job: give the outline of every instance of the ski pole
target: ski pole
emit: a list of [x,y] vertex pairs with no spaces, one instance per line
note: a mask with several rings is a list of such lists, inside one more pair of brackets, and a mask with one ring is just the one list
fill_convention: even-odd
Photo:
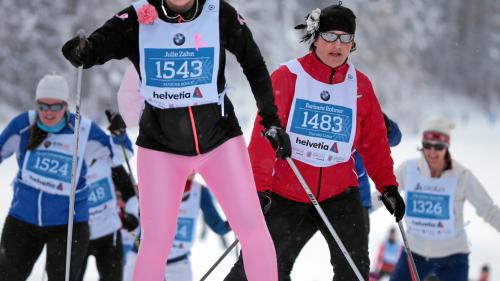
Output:
[[318,213],[332,235],[334,239],[344,255],[349,264],[353,270],[359,281],[365,281],[357,267],[347,251],[340,238],[329,221],[326,215],[313,194],[293,161],[290,157],[285,158],[298,179],[310,200],[316,209]]
[[[200,281],[204,281],[210,274],[222,261],[232,250],[234,248],[238,245],[239,241],[236,237],[234,242],[229,246],[212,266],[205,274],[200,280]],[[272,203],[271,199],[262,207],[263,211],[263,214],[265,214],[270,210]]]
[[412,276],[413,281],[420,281],[419,275],[416,266],[412,253],[410,249],[402,222],[403,221],[399,221],[398,224],[399,228],[404,244],[407,256],[409,260],[409,264],[411,268]]
[[232,250],[235,246],[236,247],[240,240],[236,239],[223,253],[218,259],[212,266],[204,275],[200,280],[200,281],[204,281],[215,269],[222,261]]
[[[47,261],[46,258],[44,264],[43,268],[42,279],[40,280],[45,281],[46,279],[46,275],[47,277],[46,271]],[[46,251],[46,246],[45,249]]]
[[132,170],[131,167],[128,155],[127,154],[125,145],[124,141],[121,141],[120,143],[122,150],[122,151],[126,164],[129,174],[130,179],[132,183],[135,194],[139,199],[139,193],[137,187],[137,183]]
[[[69,205],[68,230],[67,231],[66,259],[65,270],[65,281],[69,281],[72,245],[74,214],[75,195],[77,182],[78,181],[77,177],[78,146],[80,121],[81,89],[83,69],[83,66],[78,67],[76,94],[76,102],[75,119],[74,136],[73,149],[72,168],[71,187]],[[79,38],[79,43],[81,48],[83,48],[85,43],[85,33],[83,29],[80,29],[77,34]]]

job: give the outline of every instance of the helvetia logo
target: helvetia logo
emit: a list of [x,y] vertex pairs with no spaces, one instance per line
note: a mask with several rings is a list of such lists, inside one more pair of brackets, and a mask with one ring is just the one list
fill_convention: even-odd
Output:
[[203,96],[201,90],[197,87],[196,86],[193,97],[196,98],[203,98]]
[[187,92],[183,91],[179,93],[171,94],[167,92],[163,93],[158,93],[154,91],[153,94],[153,98],[158,99],[175,100],[190,99],[192,94],[189,92]]
[[328,151],[329,150],[329,146],[326,144],[322,142],[311,142],[308,140],[303,140],[297,137],[296,139],[296,143],[301,145],[314,148]]

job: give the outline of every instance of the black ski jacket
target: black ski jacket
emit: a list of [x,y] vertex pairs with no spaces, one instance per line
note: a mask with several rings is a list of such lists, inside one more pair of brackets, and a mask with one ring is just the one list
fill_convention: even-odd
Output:
[[[226,95],[225,100],[225,116],[222,118],[220,105],[210,104],[190,107],[166,109],[155,108],[147,103],[140,121],[140,130],[136,145],[150,149],[189,156],[208,152],[232,137],[242,135],[232,104]],[[274,101],[271,83],[266,65],[249,29],[235,9],[223,0],[221,0],[219,20],[220,38],[221,47],[217,85],[219,93],[223,91],[226,83],[224,74],[225,68],[225,50],[229,51],[235,55],[245,74],[257,103],[259,114],[263,119],[262,123],[266,128],[272,125],[281,126]],[[132,62],[139,74],[139,46],[138,35],[139,25],[135,8],[129,6],[110,19],[101,27],[95,31],[87,38],[84,68],[102,64],[112,59],[122,59],[126,57]],[[177,19],[171,20],[164,15],[162,9],[162,0],[148,0],[156,9],[160,19],[166,22],[177,22]],[[66,58],[78,43],[78,38],[74,37],[64,45],[62,51]],[[180,15],[185,19],[191,19],[196,9],[194,7]],[[206,0],[198,0],[200,6],[194,17],[198,17]],[[169,16],[177,15],[164,5]]]

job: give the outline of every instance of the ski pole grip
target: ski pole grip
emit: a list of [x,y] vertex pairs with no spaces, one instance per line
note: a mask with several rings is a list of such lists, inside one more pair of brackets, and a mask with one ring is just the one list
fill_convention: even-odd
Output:
[[77,35],[79,39],[79,47],[83,49],[85,46],[86,37],[84,29],[80,29],[79,31],[78,29]]

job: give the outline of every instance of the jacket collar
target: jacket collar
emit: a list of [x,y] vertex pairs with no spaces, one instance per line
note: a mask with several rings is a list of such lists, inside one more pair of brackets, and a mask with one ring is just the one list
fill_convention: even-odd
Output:
[[[350,66],[346,63],[343,64],[334,69],[327,65],[322,62],[313,51],[312,51],[307,54],[301,58],[299,58],[299,61],[306,72],[309,74],[315,79],[324,83],[335,84],[343,82],[345,79],[346,74]],[[331,76],[333,72],[333,77]]]

